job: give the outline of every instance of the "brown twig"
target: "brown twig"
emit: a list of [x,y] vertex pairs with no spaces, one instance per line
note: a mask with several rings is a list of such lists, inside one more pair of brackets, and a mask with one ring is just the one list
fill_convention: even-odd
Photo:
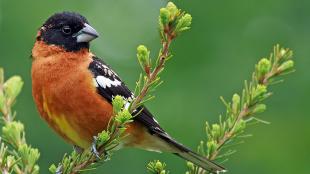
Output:
[[222,139],[219,140],[218,143],[217,149],[210,155],[209,159],[211,160],[215,160],[221,149],[221,147],[223,147],[226,143],[227,142],[234,136],[234,131],[237,124],[238,122],[248,114],[248,107],[245,107],[240,113],[237,118],[235,122],[231,128],[230,127],[230,131],[225,133]]
[[132,112],[138,107],[149,91],[149,89],[150,87],[157,78],[159,72],[164,68],[165,62],[167,58],[169,55],[169,51],[170,45],[174,37],[174,36],[170,31],[169,29],[164,31],[167,37],[167,40],[162,42],[163,48],[159,57],[159,62],[155,68],[152,72],[148,71],[146,71],[147,76],[147,80],[140,93],[132,102],[131,106],[129,111]]

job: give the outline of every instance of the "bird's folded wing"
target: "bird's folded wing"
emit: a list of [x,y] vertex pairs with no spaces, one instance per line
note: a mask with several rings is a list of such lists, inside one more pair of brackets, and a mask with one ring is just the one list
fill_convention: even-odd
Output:
[[[134,95],[128,88],[115,72],[102,60],[96,57],[93,57],[93,61],[90,63],[89,68],[93,75],[94,84],[96,87],[99,94],[109,102],[112,102],[113,97],[119,95],[123,97],[128,100],[132,100],[135,96]],[[136,113],[140,113],[138,115],[134,117],[134,120],[139,122],[145,126],[150,132],[150,133],[154,134],[154,133],[159,135],[164,136],[167,138],[169,137],[161,127],[149,111],[144,107],[139,107],[136,112]],[[135,115],[135,113],[132,114]]]

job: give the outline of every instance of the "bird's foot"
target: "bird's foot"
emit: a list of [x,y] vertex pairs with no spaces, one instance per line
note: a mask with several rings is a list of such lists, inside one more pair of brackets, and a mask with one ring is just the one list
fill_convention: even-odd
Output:
[[97,138],[98,137],[94,136],[94,140],[91,146],[91,151],[96,157],[96,158],[100,160],[101,158],[100,159],[100,154],[97,149]]

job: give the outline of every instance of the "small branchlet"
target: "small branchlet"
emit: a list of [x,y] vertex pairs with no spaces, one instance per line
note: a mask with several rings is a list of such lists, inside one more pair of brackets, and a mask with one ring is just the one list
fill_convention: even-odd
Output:
[[165,170],[166,164],[159,161],[160,160],[154,160],[156,161],[152,161],[148,163],[147,168],[148,172],[152,174],[168,174],[169,172]]
[[146,102],[154,98],[155,97],[149,93],[152,92],[159,86],[163,83],[159,76],[163,70],[165,65],[165,62],[171,58],[172,56],[170,52],[170,46],[173,40],[178,36],[184,31],[189,29],[191,24],[192,19],[191,15],[177,8],[176,5],[171,2],[168,2],[167,6],[160,9],[159,22],[159,32],[160,34],[162,47],[159,51],[156,61],[152,62],[152,60],[150,57],[150,52],[146,46],[142,45],[138,46],[137,51],[137,57],[140,64],[144,72],[140,74],[140,77],[136,84],[135,93],[136,98],[132,102],[129,111],[133,111]]
[[150,59],[149,55],[150,57],[150,51],[143,45],[141,45],[137,47],[137,57],[140,64],[142,68],[146,73],[148,76],[150,73],[151,63]]
[[14,120],[16,113],[12,111],[12,107],[15,102],[17,97],[22,89],[23,83],[22,79],[18,76],[14,76],[10,78],[6,81],[4,81],[4,73],[2,68],[0,68],[0,108],[2,128],[2,134],[0,140],[0,167],[1,173],[7,174],[11,173],[22,174],[39,174],[39,166],[36,164],[39,158],[40,154],[38,149],[33,148],[27,144],[25,136],[24,125],[20,122]]
[[[268,123],[260,119],[255,118],[254,115],[266,111],[266,105],[262,103],[262,102],[269,97],[272,93],[268,91],[268,87],[272,84],[279,82],[276,77],[295,71],[293,69],[294,63],[291,59],[293,54],[291,50],[282,48],[278,45],[276,45],[273,52],[268,59],[266,58],[262,58],[255,67],[255,69],[250,82],[245,81],[245,84],[241,94],[234,94],[230,103],[228,102],[221,97],[222,101],[226,107],[226,112],[224,117],[220,116],[219,123],[212,124],[206,123],[207,142],[202,141],[198,147],[198,152],[212,160],[220,160],[223,162],[227,160],[229,156],[236,152],[232,147],[232,146],[240,144],[244,142],[241,138],[248,137],[245,133],[245,130],[249,122],[254,122]],[[208,173],[196,166],[195,166],[189,169],[189,174],[201,174]]]
[[175,38],[177,36],[182,32],[189,29],[192,21],[192,18],[190,14],[186,13],[180,9],[178,9],[176,5],[172,2],[168,2],[167,6],[165,8],[161,8],[160,10],[159,23],[160,29],[160,33],[164,41],[168,41]]

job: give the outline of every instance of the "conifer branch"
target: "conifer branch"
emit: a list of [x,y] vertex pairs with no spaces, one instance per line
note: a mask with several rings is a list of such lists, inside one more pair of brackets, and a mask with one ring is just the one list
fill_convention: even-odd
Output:
[[191,15],[179,9],[170,1],[165,8],[160,8],[159,23],[159,29],[161,40],[162,47],[159,52],[156,62],[152,62],[150,56],[150,51],[143,45],[138,46],[137,51],[137,56],[140,64],[143,70],[145,75],[140,74],[140,78],[137,83],[135,93],[137,97],[133,100],[131,104],[130,111],[133,112],[137,108],[150,99],[155,97],[151,95],[147,96],[150,91],[154,91],[162,82],[160,79],[159,74],[163,71],[166,61],[173,57],[170,52],[170,46],[173,40],[178,36],[184,31],[189,29],[191,24],[192,19]]
[[[222,115],[220,115],[219,123],[216,123],[211,125],[206,121],[206,127],[207,139],[206,144],[203,140],[198,147],[198,152],[212,160],[220,160],[223,162],[227,160],[229,156],[236,152],[232,147],[239,144],[243,143],[243,138],[248,137],[245,133],[246,126],[251,122],[257,122],[266,123],[266,122],[253,116],[266,110],[266,105],[262,103],[266,99],[271,96],[272,93],[267,90],[269,86],[282,81],[277,79],[278,76],[284,75],[293,72],[294,63],[292,59],[293,54],[291,50],[282,48],[278,45],[276,45],[273,51],[270,55],[269,59],[266,58],[262,58],[255,67],[255,71],[253,72],[251,81],[249,82],[245,81],[244,88],[241,95],[237,94],[233,95],[231,102],[226,102],[222,96],[221,99],[226,107],[226,112],[223,119]],[[188,164],[189,168],[188,174],[200,174],[209,173],[192,164]]]
[[2,134],[0,138],[0,173],[7,174],[15,173],[18,174],[39,174],[39,166],[36,164],[39,158],[40,154],[38,149],[33,148],[27,144],[25,136],[24,125],[20,122],[14,120],[17,113],[12,111],[12,106],[16,103],[16,98],[19,94],[23,86],[23,82],[19,76],[14,76],[10,78],[6,81],[4,81],[4,73],[2,68],[0,68],[0,107]]

